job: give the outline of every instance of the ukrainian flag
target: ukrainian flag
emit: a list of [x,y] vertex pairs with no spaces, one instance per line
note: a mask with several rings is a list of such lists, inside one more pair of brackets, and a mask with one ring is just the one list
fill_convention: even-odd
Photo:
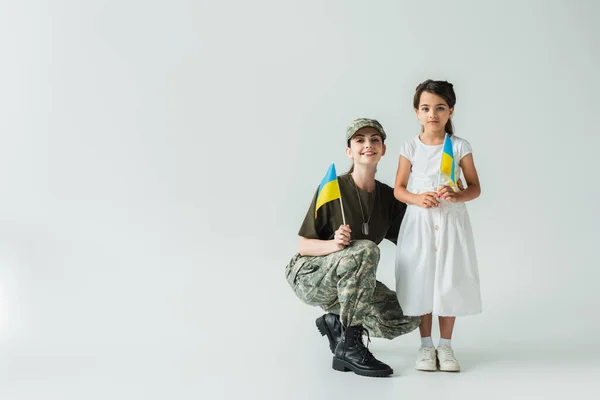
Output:
[[455,165],[452,140],[450,135],[446,134],[443,147],[442,159],[441,164],[441,172],[447,177],[456,185],[457,181],[456,176]]
[[341,195],[335,167],[336,166],[332,163],[323,179],[322,180],[319,187],[316,200],[315,214],[315,218],[317,218],[317,210],[324,204],[331,201],[341,198]]

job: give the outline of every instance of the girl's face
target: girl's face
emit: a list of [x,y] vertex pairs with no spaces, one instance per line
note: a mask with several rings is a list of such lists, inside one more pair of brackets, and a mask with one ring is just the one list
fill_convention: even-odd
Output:
[[435,133],[444,132],[446,124],[450,117],[453,113],[454,109],[449,107],[446,101],[441,97],[435,94],[426,91],[421,94],[419,106],[415,111],[419,120],[423,126],[425,131]]
[[350,147],[347,147],[346,151],[348,158],[354,160],[355,164],[376,165],[385,153],[386,147],[383,143],[381,135],[375,128],[370,127],[366,127],[358,130],[352,137],[350,141]]

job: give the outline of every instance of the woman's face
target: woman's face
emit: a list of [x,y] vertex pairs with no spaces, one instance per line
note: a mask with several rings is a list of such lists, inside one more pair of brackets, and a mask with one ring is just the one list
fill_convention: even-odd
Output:
[[432,132],[444,131],[446,124],[453,112],[453,108],[450,108],[445,100],[441,97],[435,94],[426,91],[421,94],[419,106],[415,111],[419,120],[423,126],[425,131]]
[[376,165],[385,153],[386,147],[383,143],[381,135],[375,128],[370,127],[366,127],[358,130],[352,137],[350,141],[350,146],[346,150],[348,158],[353,159],[355,164]]

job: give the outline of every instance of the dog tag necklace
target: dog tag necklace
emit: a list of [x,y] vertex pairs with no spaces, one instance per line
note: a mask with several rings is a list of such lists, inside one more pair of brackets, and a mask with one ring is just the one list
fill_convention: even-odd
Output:
[[373,213],[375,199],[376,191],[376,186],[373,192],[373,197],[371,210],[369,214],[368,219],[366,222],[363,210],[359,192],[356,184],[352,178],[356,191],[362,218],[363,223],[362,224],[362,233],[367,236],[368,236],[369,232],[369,224],[371,217]]

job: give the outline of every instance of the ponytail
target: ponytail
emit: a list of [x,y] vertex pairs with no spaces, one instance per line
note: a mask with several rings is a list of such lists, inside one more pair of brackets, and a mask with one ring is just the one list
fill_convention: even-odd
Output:
[[449,118],[445,126],[445,132],[448,133],[449,136],[451,136],[454,134],[453,129],[453,127],[451,119]]

